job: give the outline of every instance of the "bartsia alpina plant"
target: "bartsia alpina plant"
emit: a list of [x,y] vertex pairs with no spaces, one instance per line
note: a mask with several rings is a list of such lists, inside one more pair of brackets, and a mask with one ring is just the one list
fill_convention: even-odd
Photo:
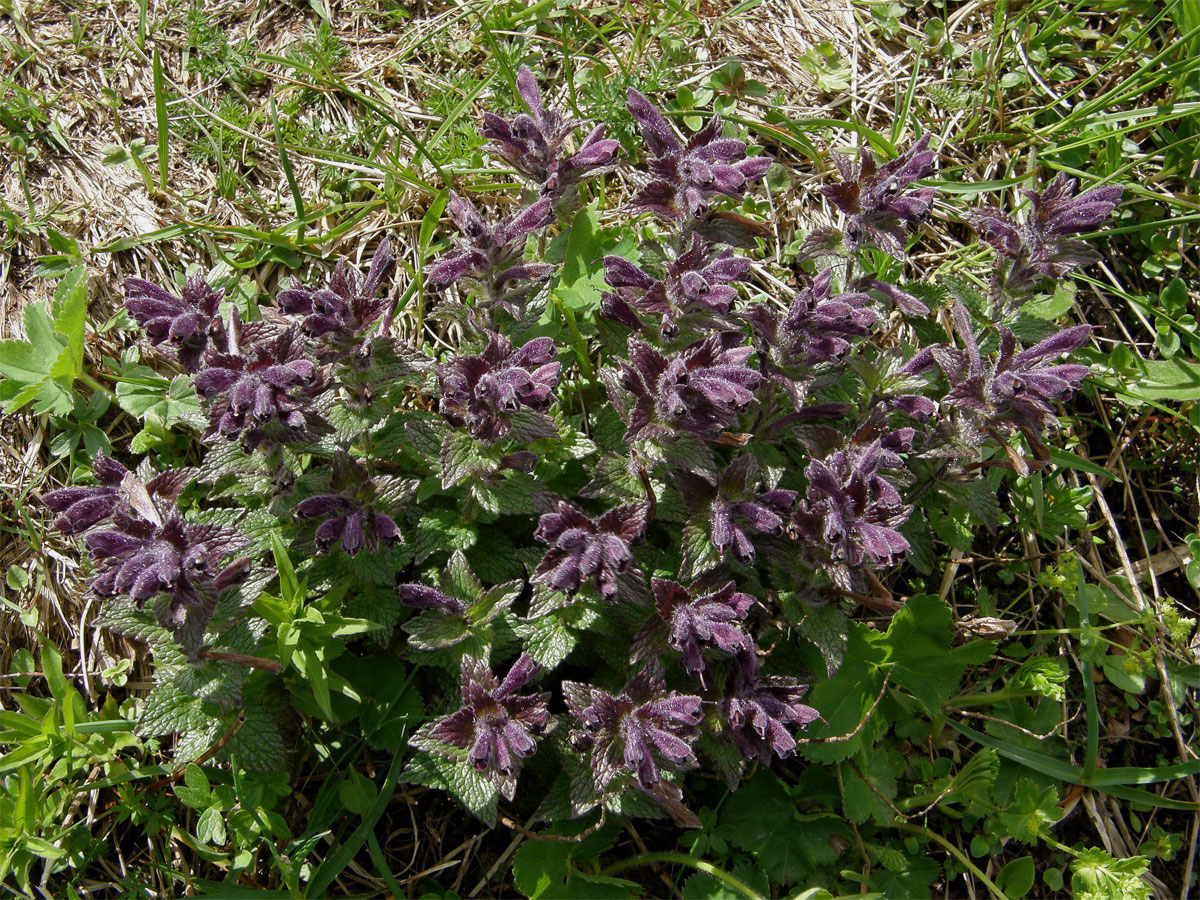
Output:
[[[389,723],[369,739],[406,756],[403,780],[447,790],[483,821],[498,822],[501,802],[514,818],[664,814],[692,826],[689,771],[718,771],[735,788],[753,761],[765,766],[793,755],[822,712],[808,686],[837,670],[857,607],[894,612],[912,586],[904,561],[930,555],[951,529],[960,543],[999,502],[1005,469],[1027,474],[1089,369],[1069,354],[1085,346],[1092,329],[1021,320],[1019,310],[1045,278],[1062,278],[1093,254],[1078,236],[1107,222],[1121,197],[1117,185],[1082,192],[1064,176],[1035,192],[1023,221],[991,205],[965,214],[996,253],[991,303],[952,278],[923,281],[905,254],[935,202],[938,149],[926,135],[884,161],[861,149],[856,161],[830,151],[841,180],[821,188],[839,223],[802,241],[795,279],[765,243],[759,189],[772,160],[717,116],[685,136],[638,90],[625,99],[644,141],[644,166],[631,170],[601,122],[590,129],[548,102],[525,67],[515,86],[525,113],[486,116],[483,131],[502,164],[528,181],[525,199],[496,197],[463,172],[445,207],[451,225],[422,274],[387,237],[376,241],[365,273],[340,262],[330,275],[299,274],[256,310],[226,300],[216,280],[193,274],[180,295],[137,278],[126,282],[126,307],[144,330],[147,349],[186,371],[207,424],[197,468],[158,474],[98,456],[91,480],[44,496],[57,527],[88,550],[92,590],[115,609],[113,621],[178,666],[164,647],[171,636],[186,649],[187,675],[166,683],[152,710],[189,706],[178,727],[192,728],[219,707],[229,722],[183,744],[206,748],[235,722],[243,686],[272,711],[290,694],[311,728],[324,718],[340,727],[378,700],[358,693],[345,673],[379,663],[378,715],[413,722],[419,690],[426,718],[403,751]],[[244,658],[259,645],[286,649],[286,679],[246,679],[227,689],[206,660]],[[633,185],[624,205],[600,190]]]

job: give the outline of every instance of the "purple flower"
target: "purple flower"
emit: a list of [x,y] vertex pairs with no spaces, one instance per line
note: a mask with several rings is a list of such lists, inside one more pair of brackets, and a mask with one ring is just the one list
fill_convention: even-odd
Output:
[[644,95],[631,88],[627,95],[627,109],[636,121],[651,154],[648,164],[654,179],[637,193],[631,204],[634,209],[650,212],[668,221],[680,223],[690,219],[704,220],[709,214],[709,197],[719,193],[739,201],[744,197],[747,183],[764,175],[772,161],[766,156],[746,157],[747,146],[743,141],[721,137],[722,121],[718,114],[685,143],[680,140],[662,115]]
[[194,387],[209,406],[209,435],[218,434],[231,440],[240,436],[243,447],[251,451],[265,442],[280,443],[301,439],[310,423],[311,393],[317,382],[317,371],[313,363],[304,357],[303,345],[294,327],[251,344],[240,353],[234,341],[234,352],[219,353],[210,351],[206,358],[207,367],[194,377]]
[[1076,180],[1060,172],[1043,192],[1022,189],[1022,193],[1032,201],[1032,211],[1023,224],[993,206],[967,213],[966,219],[979,231],[981,239],[998,252],[991,285],[994,296],[1004,290],[1021,293],[1030,290],[1040,277],[1059,279],[1076,267],[1093,261],[1099,257],[1087,243],[1068,236],[1094,228],[1109,220],[1121,198],[1124,188],[1118,184],[1100,187],[1075,196]]
[[182,367],[189,372],[196,372],[209,342],[210,330],[221,328],[218,312],[223,293],[210,285],[197,273],[188,279],[181,298],[150,282],[139,278],[127,278],[124,283],[126,295],[125,306],[145,331],[154,347],[167,344],[173,348]]
[[851,338],[867,336],[878,316],[865,306],[872,299],[865,293],[853,292],[832,296],[831,269],[825,269],[807,286],[799,292],[783,316],[766,304],[759,304],[742,315],[757,331],[781,365],[792,367],[813,365],[838,361],[851,348]]
[[538,186],[542,194],[555,202],[567,195],[569,190],[585,178],[611,171],[619,148],[619,141],[604,138],[605,127],[602,123],[590,131],[574,154],[568,154],[565,148],[567,140],[582,122],[566,118],[558,111],[546,109],[535,79],[528,67],[522,66],[516,80],[519,94],[529,112],[508,120],[491,113],[485,113],[482,134],[491,141],[490,148],[511,166]]
[[517,315],[530,295],[551,276],[553,266],[546,263],[521,261],[528,235],[548,226],[555,218],[550,199],[544,197],[528,207],[510,215],[495,226],[489,226],[475,206],[467,199],[451,191],[447,211],[461,234],[454,248],[438,257],[427,269],[426,276],[431,286],[440,292],[463,278],[476,282],[483,290],[483,303],[490,305],[499,305]]
[[563,593],[573,594],[585,579],[592,581],[603,600],[611,602],[617,596],[619,576],[627,570],[633,561],[632,545],[643,538],[646,527],[647,506],[643,502],[610,509],[598,519],[593,519],[569,501],[559,501],[556,511],[541,515],[534,537],[550,546],[534,574],[533,579]]
[[541,412],[548,408],[553,399],[561,367],[554,359],[556,352],[553,339],[548,337],[536,338],[516,351],[506,337],[489,330],[487,346],[479,356],[457,356],[437,368],[442,393],[441,410],[448,421],[457,426],[466,426],[471,435],[480,440],[493,441],[510,432],[512,414],[524,409]]
[[476,770],[487,774],[503,796],[511,801],[514,797],[517,779],[523,760],[535,754],[537,742],[549,721],[549,692],[520,697],[516,694],[540,671],[540,666],[527,654],[522,654],[502,682],[493,674],[485,661],[466,656],[461,660],[461,684],[462,708],[436,722],[429,733],[431,737],[467,752],[467,759]]
[[753,457],[747,453],[738,457],[723,470],[715,485],[697,473],[678,471],[674,473],[675,480],[693,517],[699,518],[721,557],[731,551],[739,562],[748,562],[754,558],[755,550],[751,536],[757,534],[781,535],[798,497],[795,491],[780,489],[759,492],[761,477]]
[[862,148],[860,163],[856,169],[846,157],[835,152],[831,154],[843,180],[841,184],[824,186],[819,190],[850,218],[845,233],[848,246],[854,250],[865,244],[874,244],[898,259],[904,254],[905,227],[919,223],[929,212],[935,192],[932,187],[905,192],[913,181],[928,177],[935,172],[936,154],[928,149],[929,136],[925,135],[912,147],[899,157],[879,166],[868,149]]
[[637,330],[642,328],[640,313],[655,316],[659,319],[661,335],[668,340],[678,336],[682,324],[710,329],[729,330],[725,318],[730,312],[738,293],[729,283],[745,279],[750,269],[750,260],[735,256],[727,249],[711,256],[706,244],[699,236],[694,236],[689,250],[666,265],[663,279],[656,279],[637,266],[621,257],[609,255],[604,258],[606,283],[617,291],[602,293],[601,310],[603,315]]
[[592,685],[566,681],[561,685],[567,706],[582,728],[571,735],[577,749],[589,750],[595,787],[598,793],[604,794],[620,774],[631,774],[642,789],[653,792],[664,784],[662,770],[681,771],[698,765],[692,747],[698,735],[698,725],[702,719],[700,697],[666,692],[661,667],[656,661],[650,661],[616,696]]
[[1036,433],[1057,423],[1053,404],[1068,399],[1089,373],[1088,366],[1072,364],[1045,365],[1050,361],[1082,346],[1092,331],[1091,326],[1079,325],[1059,332],[1031,348],[1018,352],[1016,339],[1010,330],[1001,325],[999,353],[987,360],[983,359],[966,308],[957,301],[953,309],[955,329],[964,346],[962,350],[942,347],[930,348],[930,355],[946,375],[950,388],[943,402],[945,406],[964,410],[985,427],[1023,428],[1036,438]]
[[279,292],[275,300],[283,312],[304,317],[301,326],[306,335],[320,340],[328,353],[344,352],[362,340],[364,331],[384,313],[388,305],[387,297],[377,297],[396,267],[396,257],[390,241],[384,238],[375,250],[367,275],[362,276],[340,259],[326,287],[290,287]]
[[790,677],[760,675],[756,653],[752,651],[740,654],[730,674],[725,698],[721,705],[722,719],[727,723],[730,737],[744,757],[770,764],[773,755],[782,759],[792,755],[797,744],[789,726],[805,727],[821,717],[816,710],[800,702],[809,688]]
[[[814,565],[825,569],[837,585],[844,590],[853,590],[857,572],[864,567],[891,563],[909,549],[909,543],[897,529],[907,520],[913,507],[904,504],[898,490],[880,474],[880,470],[903,466],[896,449],[903,449],[902,443],[890,436],[864,444],[852,444],[822,459],[814,459],[804,471],[810,485],[793,514],[793,523],[807,555]],[[909,428],[894,437],[899,438],[912,432]]]
[[[742,625],[755,600],[748,594],[737,592],[733,581],[710,593],[694,596],[689,589],[673,581],[656,578],[651,580],[658,612],[642,633],[657,632],[661,624],[666,626],[665,643],[682,654],[682,665],[687,672],[698,677],[703,687],[709,668],[702,653],[705,648],[715,648],[729,654],[752,649],[755,644]],[[646,642],[635,638],[635,645]]]
[[[86,531],[84,542],[96,566],[89,587],[102,598],[126,594],[140,607],[161,593],[169,596],[168,613],[164,626],[179,628],[190,609],[200,610],[204,625],[213,612],[218,594],[246,576],[250,559],[240,558],[221,569],[220,561],[248,547],[250,543],[231,528],[207,524],[186,524],[175,501],[194,476],[190,469],[162,472],[147,482],[110,458],[99,456],[94,469],[103,486],[95,488],[66,488],[45,494],[42,501],[52,510],[61,512],[59,519],[69,535]],[[79,511],[80,504],[90,504],[86,510]]]
[[633,395],[634,402],[625,439],[629,441],[658,436],[680,429],[714,439],[726,428],[736,424],[740,413],[756,398],[753,392],[761,380],[761,374],[745,365],[753,350],[740,344],[743,335],[725,331],[697,342],[670,357],[632,336],[629,341],[629,362],[620,363],[620,385]]

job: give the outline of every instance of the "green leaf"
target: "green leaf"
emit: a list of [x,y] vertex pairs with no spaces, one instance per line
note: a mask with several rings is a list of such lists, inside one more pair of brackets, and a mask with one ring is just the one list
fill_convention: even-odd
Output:
[[680,569],[680,579],[686,582],[694,579],[718,565],[721,560],[712,542],[707,529],[699,524],[689,523],[682,528],[682,546],[683,556]]
[[497,813],[498,790],[486,776],[474,770],[470,764],[464,761],[454,762],[423,751],[418,751],[405,769],[401,780],[407,783],[423,785],[447,791],[461,804],[489,827],[495,824]]
[[982,663],[992,657],[996,642],[976,641],[961,647],[952,647],[953,631],[952,612],[946,604],[934,595],[918,595],[909,599],[894,617],[887,634],[890,661],[895,664],[893,680],[918,698],[930,714],[935,713],[944,701],[956,692],[964,670],[969,665]]
[[1031,856],[1024,856],[1010,862],[999,872],[996,878],[996,884],[1005,895],[1016,900],[1025,896],[1032,888],[1035,881],[1036,871],[1034,861]]
[[799,625],[799,633],[818,649],[825,663],[828,675],[832,677],[841,665],[848,643],[848,619],[836,604],[831,603],[822,607],[818,607],[807,612]]
[[475,544],[477,534],[475,526],[462,522],[461,516],[457,511],[444,509],[435,509],[423,515],[417,527],[414,550],[415,558],[419,564],[435,552],[451,553],[455,550],[467,550]]
[[298,606],[304,599],[300,594],[300,586],[286,546],[277,531],[272,531],[270,535],[271,547],[279,578],[281,598],[289,605]]
[[557,612],[541,616],[518,627],[518,632],[523,638],[526,651],[540,664],[549,670],[554,668],[567,658],[578,642],[578,635],[565,624],[562,617]]
[[69,351],[73,367],[69,374],[73,378],[82,373],[83,365],[88,281],[85,267],[81,265],[70,269],[56,287],[52,309],[53,322],[56,333],[65,339],[65,346]]
[[465,640],[471,633],[470,625],[464,616],[436,611],[427,611],[405,623],[404,628],[410,633],[409,644],[417,649],[432,650],[453,646]]
[[[446,593],[462,600],[469,605],[476,602],[483,591],[482,585],[472,572],[464,554],[461,550],[455,550],[451,555],[444,572],[441,581],[442,590]],[[474,613],[470,618],[475,619]]]
[[985,480],[979,479],[965,482],[942,482],[938,484],[938,491],[948,497],[951,501],[967,510],[979,520],[987,529],[996,529],[1003,519],[995,489]]
[[1077,470],[1092,474],[1102,478],[1114,480],[1118,482],[1124,481],[1118,474],[1112,473],[1092,461],[1065,450],[1055,447],[1049,447],[1050,459],[1057,467]]
[[[805,698],[805,702],[820,711],[823,720],[811,724],[807,736],[815,738],[847,735],[857,730],[879,695],[883,678],[881,667],[886,657],[887,650],[879,633],[857,622],[851,622],[846,654],[841,666],[831,679],[817,683]],[[855,737],[849,740],[819,744],[802,745],[800,752],[808,759],[820,762],[833,762],[845,759],[857,753],[874,732],[873,723],[867,722]]]
[[1132,362],[1133,373],[1127,373],[1119,379],[1119,388],[1138,399],[1147,400],[1170,400],[1183,401],[1200,399],[1200,366],[1193,362],[1178,358],[1167,360],[1144,360],[1139,357]]
[[1058,820],[1060,813],[1058,806],[1058,795],[1053,787],[1039,788],[1031,779],[1021,778],[1017,784],[1014,799],[1000,816],[1000,820],[1009,836],[1028,844],[1033,844],[1042,831]]
[[1142,857],[1119,859],[1114,858],[1100,848],[1090,848],[1080,852],[1071,864],[1072,876],[1071,888],[1075,900],[1147,900],[1154,895],[1151,885],[1140,877],[1149,869],[1149,861]]
[[193,763],[189,763],[184,772],[184,783],[174,785],[174,794],[186,805],[197,810],[209,808],[211,801],[211,787],[207,777],[199,766]]
[[15,340],[0,341],[0,373],[6,377],[30,385],[35,385],[48,376],[50,368],[58,353],[49,358],[42,352],[27,342]]
[[198,838],[201,842],[216,845],[223,845],[227,839],[225,824],[223,815],[217,807],[208,807],[201,815],[198,820],[196,833]]

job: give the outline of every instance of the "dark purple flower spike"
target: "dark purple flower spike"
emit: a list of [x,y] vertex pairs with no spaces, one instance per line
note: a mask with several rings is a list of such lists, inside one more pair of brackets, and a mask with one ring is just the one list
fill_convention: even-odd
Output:
[[804,728],[821,717],[817,711],[801,702],[809,687],[788,676],[761,676],[756,654],[751,651],[740,654],[730,674],[725,697],[721,704],[722,719],[727,723],[729,735],[743,756],[769,764],[773,757],[786,758],[794,752],[796,744],[791,728]]
[[761,381],[761,373],[745,365],[754,349],[740,345],[744,339],[740,333],[724,332],[697,342],[669,357],[642,341],[631,337],[629,341],[629,362],[620,363],[619,385],[633,396],[634,402],[625,439],[629,441],[661,436],[678,429],[716,440],[723,430],[736,424],[739,416],[756,398],[753,390]]
[[402,538],[393,516],[383,510],[409,499],[415,490],[416,482],[381,477],[370,478],[362,467],[351,459],[338,457],[333,464],[332,492],[313,495],[302,500],[293,507],[293,514],[300,520],[320,520],[313,537],[318,553],[329,554],[335,545],[352,558],[363,550],[374,552],[382,547],[390,547]]
[[208,365],[193,379],[196,390],[207,403],[210,422],[208,434],[221,436],[231,440],[239,437],[244,448],[250,451],[264,444],[282,443],[303,439],[310,424],[312,391],[317,385],[317,369],[304,355],[303,344],[294,327],[252,344],[241,352],[209,353],[206,359]]
[[537,744],[549,721],[549,693],[521,696],[517,693],[535,677],[541,668],[528,654],[521,654],[502,682],[494,675],[485,661],[464,655],[461,664],[461,693],[463,705],[458,711],[437,721],[429,731],[430,737],[467,752],[467,761],[478,771],[486,774],[504,797],[512,801],[522,762],[536,752]]
[[489,225],[471,201],[452,191],[447,207],[448,214],[460,232],[455,248],[439,256],[426,271],[427,280],[433,289],[440,291],[463,279],[475,282],[482,288],[482,300],[485,304],[502,306],[514,315],[519,315],[527,300],[550,276],[554,267],[547,263],[521,261],[527,237],[552,223],[555,217],[550,199],[545,197],[507,217],[494,226]]
[[52,510],[60,512],[59,520],[68,534],[86,532],[84,540],[96,567],[89,586],[100,597],[127,595],[140,607],[162,593],[170,597],[165,625],[178,628],[190,609],[204,610],[202,626],[215,607],[215,601],[220,592],[238,582],[247,573],[249,560],[243,557],[221,568],[220,561],[247,548],[250,543],[232,528],[184,522],[175,501],[194,475],[188,470],[166,471],[146,481],[108,457],[98,456],[94,469],[102,486],[95,488],[67,488],[47,493],[42,500]]
[[963,410],[979,422],[981,428],[1019,428],[1037,442],[1039,432],[1057,423],[1053,405],[1069,398],[1089,373],[1088,366],[1073,364],[1046,365],[1051,361],[1082,346],[1091,334],[1092,326],[1082,325],[1060,331],[1031,348],[1019,352],[1014,334],[1004,326],[999,326],[1000,346],[997,355],[986,360],[982,356],[966,309],[959,301],[953,308],[954,327],[964,349],[931,347],[931,356],[946,375],[950,388],[943,402],[943,406]]
[[1119,185],[1100,187],[1075,196],[1076,180],[1060,172],[1042,192],[1022,189],[1022,193],[1032,201],[1032,210],[1023,224],[997,208],[987,207],[968,213],[965,218],[979,231],[981,239],[995,249],[997,254],[992,280],[993,300],[1000,302],[1005,294],[1022,294],[1032,289],[1041,278],[1060,279],[1074,268],[1094,261],[1099,256],[1087,243],[1069,236],[1098,227],[1110,219],[1122,196],[1123,187]]
[[743,141],[722,137],[722,120],[718,114],[686,142],[681,141],[656,107],[642,94],[631,88],[627,95],[627,108],[635,120],[651,154],[648,164],[654,179],[633,198],[632,207],[677,224],[706,219],[710,211],[709,198],[718,193],[736,200],[743,199],[749,182],[762,177],[773,161],[767,156],[747,157],[747,146]]
[[129,312],[144,329],[151,343],[156,347],[166,345],[172,348],[182,367],[189,372],[196,372],[209,343],[210,331],[221,328],[218,312],[223,292],[210,286],[201,275],[197,274],[188,279],[181,297],[177,297],[163,288],[140,278],[127,278],[124,283],[126,295],[125,305]]
[[879,166],[868,149],[862,148],[860,164],[856,167],[845,157],[831,150],[831,155],[843,180],[841,184],[823,186],[819,190],[850,218],[845,231],[846,243],[852,250],[871,243],[897,258],[904,257],[905,229],[921,222],[929,212],[935,192],[933,187],[907,191],[912,182],[932,175],[935,170],[936,154],[928,149],[929,136],[925,135],[904,154]]
[[617,507],[609,510],[597,519],[593,519],[569,501],[559,501],[556,510],[542,515],[534,535],[536,539],[550,546],[533,575],[533,580],[566,594],[574,594],[585,580],[591,582],[603,600],[613,602],[619,591],[619,577],[633,565],[632,547],[643,538],[647,524],[647,504],[641,503]]
[[698,726],[702,719],[700,697],[666,692],[661,666],[652,660],[616,696],[592,685],[566,681],[561,685],[567,706],[582,728],[572,733],[572,741],[578,750],[590,751],[590,762],[596,791],[603,796],[613,787],[618,776],[632,775],[639,788],[654,793],[665,786],[663,771],[681,771],[698,765],[692,746],[698,736]]
[[[741,651],[751,651],[755,643],[742,624],[755,601],[752,596],[737,591],[733,581],[707,594],[695,593],[674,581],[654,577],[652,582],[657,614],[643,631],[644,636],[665,626],[665,643],[682,654],[682,665],[687,672],[699,678],[701,685],[705,687],[709,668],[702,651],[712,648],[731,654]],[[635,639],[635,646],[647,643],[643,638]]]
[[797,499],[796,491],[777,489],[759,491],[761,477],[754,458],[745,452],[723,470],[715,485],[697,473],[678,471],[674,473],[675,480],[693,517],[710,536],[714,547],[722,558],[730,551],[740,563],[754,559],[755,551],[753,535],[782,535]]
[[700,236],[694,236],[690,248],[665,266],[664,278],[657,279],[624,258],[610,255],[604,258],[606,283],[617,290],[602,294],[601,311],[603,315],[638,331],[642,329],[641,314],[658,318],[660,335],[668,341],[677,337],[683,327],[707,330],[734,330],[728,318],[738,294],[730,283],[745,280],[751,267],[750,260],[735,256],[727,249],[712,255]]
[[524,409],[540,413],[546,410],[553,400],[561,365],[554,361],[556,350],[552,337],[536,338],[515,351],[508,338],[488,330],[488,344],[479,356],[456,356],[437,368],[442,395],[441,412],[453,425],[465,427],[478,440],[493,441],[506,435],[510,431],[512,415]]
[[866,293],[854,292],[832,295],[832,271],[826,268],[799,292],[783,316],[766,304],[760,304],[746,311],[742,317],[751,324],[772,353],[773,359],[780,365],[790,369],[834,362],[841,359],[851,347],[853,338],[867,336],[878,316],[865,306],[872,300]]
[[390,241],[384,238],[377,247],[366,275],[360,275],[343,260],[339,261],[327,285],[320,288],[290,287],[279,292],[275,300],[282,312],[303,317],[301,329],[310,337],[318,340],[328,354],[344,353],[365,338],[364,332],[387,311],[389,299],[379,294],[396,268],[396,257]]
[[902,463],[896,451],[888,448],[882,438],[865,444],[852,444],[822,459],[814,459],[804,471],[809,483],[805,498],[801,498],[793,516],[795,532],[814,567],[824,569],[838,587],[846,591],[854,590],[863,570],[892,563],[909,549],[908,542],[898,529],[907,520],[912,508],[904,503],[897,489],[880,474],[881,470],[900,467]]
[[604,137],[605,127],[602,123],[591,130],[574,153],[567,151],[567,140],[583,122],[567,118],[555,110],[547,110],[532,72],[523,65],[516,78],[518,93],[529,112],[507,120],[492,113],[485,113],[482,134],[491,141],[490,148],[507,163],[538,186],[543,196],[555,203],[570,195],[571,190],[586,178],[611,171],[620,146],[618,141]]

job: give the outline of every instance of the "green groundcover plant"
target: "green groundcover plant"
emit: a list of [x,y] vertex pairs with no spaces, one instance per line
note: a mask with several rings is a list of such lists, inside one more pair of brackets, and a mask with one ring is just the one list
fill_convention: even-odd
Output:
[[[619,141],[546,105],[531,71],[516,78],[525,112],[482,122],[492,152],[526,181],[519,201],[487,203],[449,189],[434,207],[425,244],[443,204],[458,235],[400,292],[394,244],[381,238],[364,273],[341,261],[326,281],[289,283],[267,304],[246,303],[197,272],[177,286],[127,279],[124,304],[166,376],[181,372],[196,394],[204,434],[198,464],[172,468],[98,453],[79,483],[42,496],[57,529],[80,540],[106,626],[150,645],[157,669],[138,722],[143,734],[174,735],[176,764],[214,757],[250,772],[283,769],[295,720],[359,721],[372,746],[404,758],[401,780],[445,790],[488,826],[507,814],[574,832],[619,817],[665,818],[692,830],[692,848],[741,864],[740,875],[702,875],[742,893],[825,877],[857,834],[841,818],[805,811],[804,800],[842,792],[849,823],[895,820],[896,779],[871,716],[931,723],[969,665],[988,662],[997,648],[986,628],[953,634],[950,607],[922,586],[948,533],[1000,523],[1005,482],[1075,457],[1054,448],[1058,406],[1080,388],[1090,369],[1071,358],[1093,332],[1088,324],[1059,329],[1044,293],[1096,255],[1078,235],[1103,229],[1119,204],[1120,185],[1085,190],[1061,173],[1014,211],[986,205],[962,210],[931,186],[940,154],[928,134],[885,162],[863,147],[853,159],[831,150],[836,172],[821,189],[844,225],[813,231],[795,250],[794,286],[754,258],[771,225],[753,199],[772,162],[715,116],[685,138],[642,93],[630,89],[626,107],[642,137],[642,165],[633,167]],[[587,864],[602,848],[584,841],[529,845],[516,857],[516,886],[534,896],[628,895],[629,883]],[[986,288],[960,276],[915,279],[906,256],[934,207],[973,226],[995,257]],[[1025,778],[971,826],[1032,842],[1052,819],[1057,796]],[[925,803],[954,802],[995,781],[1000,759],[988,748],[953,774],[927,765]],[[866,850],[882,867],[862,888],[924,892],[940,873],[882,846]],[[1077,892],[1114,877],[1140,897],[1139,872],[1106,856],[1076,862]],[[618,172],[636,186],[627,206],[608,210],[603,180]],[[416,310],[417,329],[399,327],[398,309],[422,288],[436,299]],[[1000,886],[1019,897],[1033,884],[1029,857]],[[858,609],[893,617],[885,631],[856,622]],[[1051,698],[1066,674],[1033,669]],[[405,701],[370,711],[377,695]]]

